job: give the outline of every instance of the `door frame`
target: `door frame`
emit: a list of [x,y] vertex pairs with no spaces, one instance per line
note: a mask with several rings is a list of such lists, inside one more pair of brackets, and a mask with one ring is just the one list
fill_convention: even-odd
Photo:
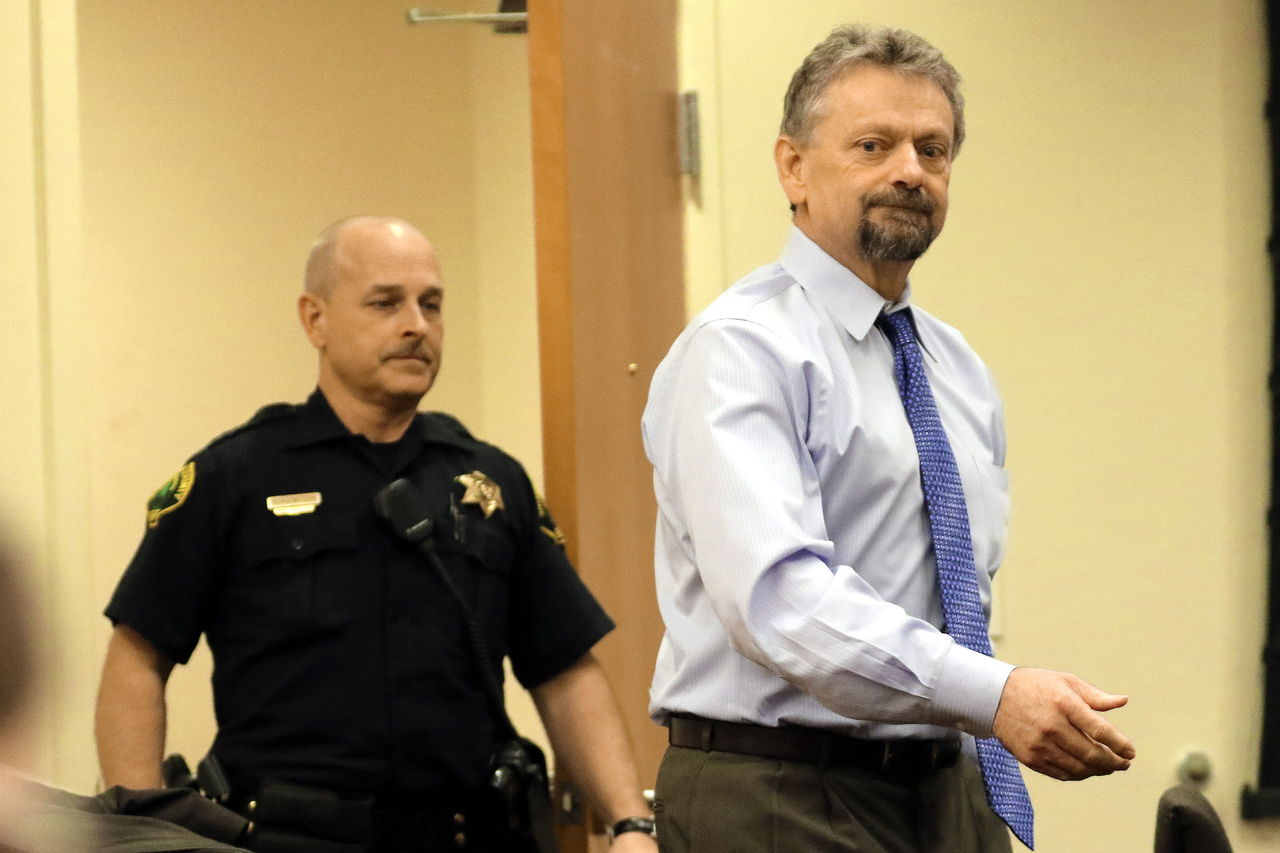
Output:
[[[529,0],[529,31],[536,256],[545,489],[578,571],[619,626],[595,648],[616,693],[645,787],[652,787],[667,737],[647,716],[648,691],[662,626],[655,598],[652,562],[655,509],[649,466],[641,444],[640,421],[652,372],[684,324],[683,196],[676,143],[677,87],[676,0],[635,3],[602,3],[591,0]],[[588,849],[586,838],[597,828],[589,817],[561,829],[565,852]]]

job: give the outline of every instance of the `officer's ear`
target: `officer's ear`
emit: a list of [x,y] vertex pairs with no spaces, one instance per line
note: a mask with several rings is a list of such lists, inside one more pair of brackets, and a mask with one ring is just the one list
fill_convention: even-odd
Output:
[[309,292],[303,292],[299,297],[297,307],[300,322],[311,344],[318,349],[323,349],[326,344],[327,336],[327,316],[325,299]]

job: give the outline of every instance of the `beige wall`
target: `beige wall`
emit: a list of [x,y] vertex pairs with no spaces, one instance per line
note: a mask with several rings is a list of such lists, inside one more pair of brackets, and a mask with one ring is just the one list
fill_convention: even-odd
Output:
[[1280,839],[1280,821],[1244,825],[1238,818],[1240,789],[1256,782],[1265,573],[1268,437],[1266,379],[1271,301],[1265,246],[1269,218],[1263,10],[1254,0],[1047,3],[971,2],[802,2],[779,7],[764,0],[685,0],[682,31],[683,85],[702,94],[707,169],[687,221],[690,309],[704,305],[724,284],[777,256],[789,221],[770,155],[788,77],[808,48],[849,17],[913,28],[944,49],[965,77],[969,137],[954,169],[950,223],[938,244],[914,270],[915,299],[963,331],[995,371],[1006,400],[1014,491],[1012,538],[1001,587],[999,654],[1013,662],[1071,670],[1134,698],[1114,719],[1136,742],[1140,757],[1130,772],[1077,785],[1029,778],[1038,813],[1038,849],[1052,853],[1150,849],[1155,804],[1185,749],[1204,749],[1215,767],[1208,791],[1240,851],[1274,850]]
[[[269,401],[302,399],[314,384],[315,357],[297,328],[293,310],[303,259],[314,233],[338,216],[365,211],[397,213],[420,225],[438,245],[448,282],[448,356],[441,380],[424,405],[455,412],[478,433],[526,459],[536,482],[541,472],[533,276],[527,63],[523,36],[497,36],[477,25],[408,26],[401,3],[381,2],[178,3],[158,0],[45,1],[5,5],[3,106],[8,116],[0,143],[6,178],[0,214],[11,235],[0,258],[17,307],[2,343],[13,378],[4,383],[6,456],[5,516],[30,544],[56,662],[39,772],[60,785],[90,791],[96,778],[91,731],[93,693],[109,627],[99,613],[139,538],[145,497],[195,450]],[[172,678],[170,748],[200,757],[212,733],[204,651]],[[525,702],[515,712],[538,735]]]
[[[37,74],[32,61],[32,11],[25,3],[0,6],[0,114],[8,117],[0,126],[0,232],[7,236],[0,243],[0,274],[10,311],[0,343],[0,363],[6,366],[0,386],[0,410],[24,416],[0,418],[0,447],[5,448],[5,477],[0,480],[0,511],[9,541],[40,542],[47,517],[45,503],[47,471],[43,465],[45,438],[40,428],[42,399],[41,280],[43,273],[40,219],[36,192],[41,154],[36,143]],[[48,564],[48,550],[29,546],[25,557],[36,569]],[[35,755],[6,755],[3,760],[28,762],[26,768],[31,768]]]
[[[13,309],[7,316],[0,351],[6,369],[0,397],[5,413],[0,429],[6,474],[0,487],[0,513],[22,544],[42,620],[40,635],[47,640],[40,670],[57,674],[44,680],[44,695],[37,703],[40,724],[36,753],[26,769],[57,776],[93,748],[89,731],[82,725],[89,670],[96,665],[80,652],[89,635],[83,604],[87,577],[84,505],[86,466],[80,427],[83,351],[79,334],[55,335],[81,317],[80,294],[78,124],[75,93],[74,8],[70,0],[33,0],[29,3],[4,5],[0,27],[0,100],[5,120],[0,136],[0,211],[6,238],[0,242],[0,271]],[[51,642],[55,638],[75,638],[71,643]]]

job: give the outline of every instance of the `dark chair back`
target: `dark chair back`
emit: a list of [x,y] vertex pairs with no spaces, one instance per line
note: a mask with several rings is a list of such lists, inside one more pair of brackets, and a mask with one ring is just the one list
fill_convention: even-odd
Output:
[[1232,853],[1232,849],[1220,819],[1210,802],[1194,786],[1183,784],[1168,789],[1161,797],[1158,806],[1154,853]]

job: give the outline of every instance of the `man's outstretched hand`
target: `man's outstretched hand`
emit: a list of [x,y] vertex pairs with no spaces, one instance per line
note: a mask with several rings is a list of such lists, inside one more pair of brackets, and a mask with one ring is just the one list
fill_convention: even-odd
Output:
[[1106,693],[1073,674],[1030,668],[1015,668],[1007,680],[994,721],[994,734],[1019,761],[1034,770],[1059,780],[1078,780],[1128,769],[1136,753],[1133,744],[1100,714],[1127,704],[1127,696]]

